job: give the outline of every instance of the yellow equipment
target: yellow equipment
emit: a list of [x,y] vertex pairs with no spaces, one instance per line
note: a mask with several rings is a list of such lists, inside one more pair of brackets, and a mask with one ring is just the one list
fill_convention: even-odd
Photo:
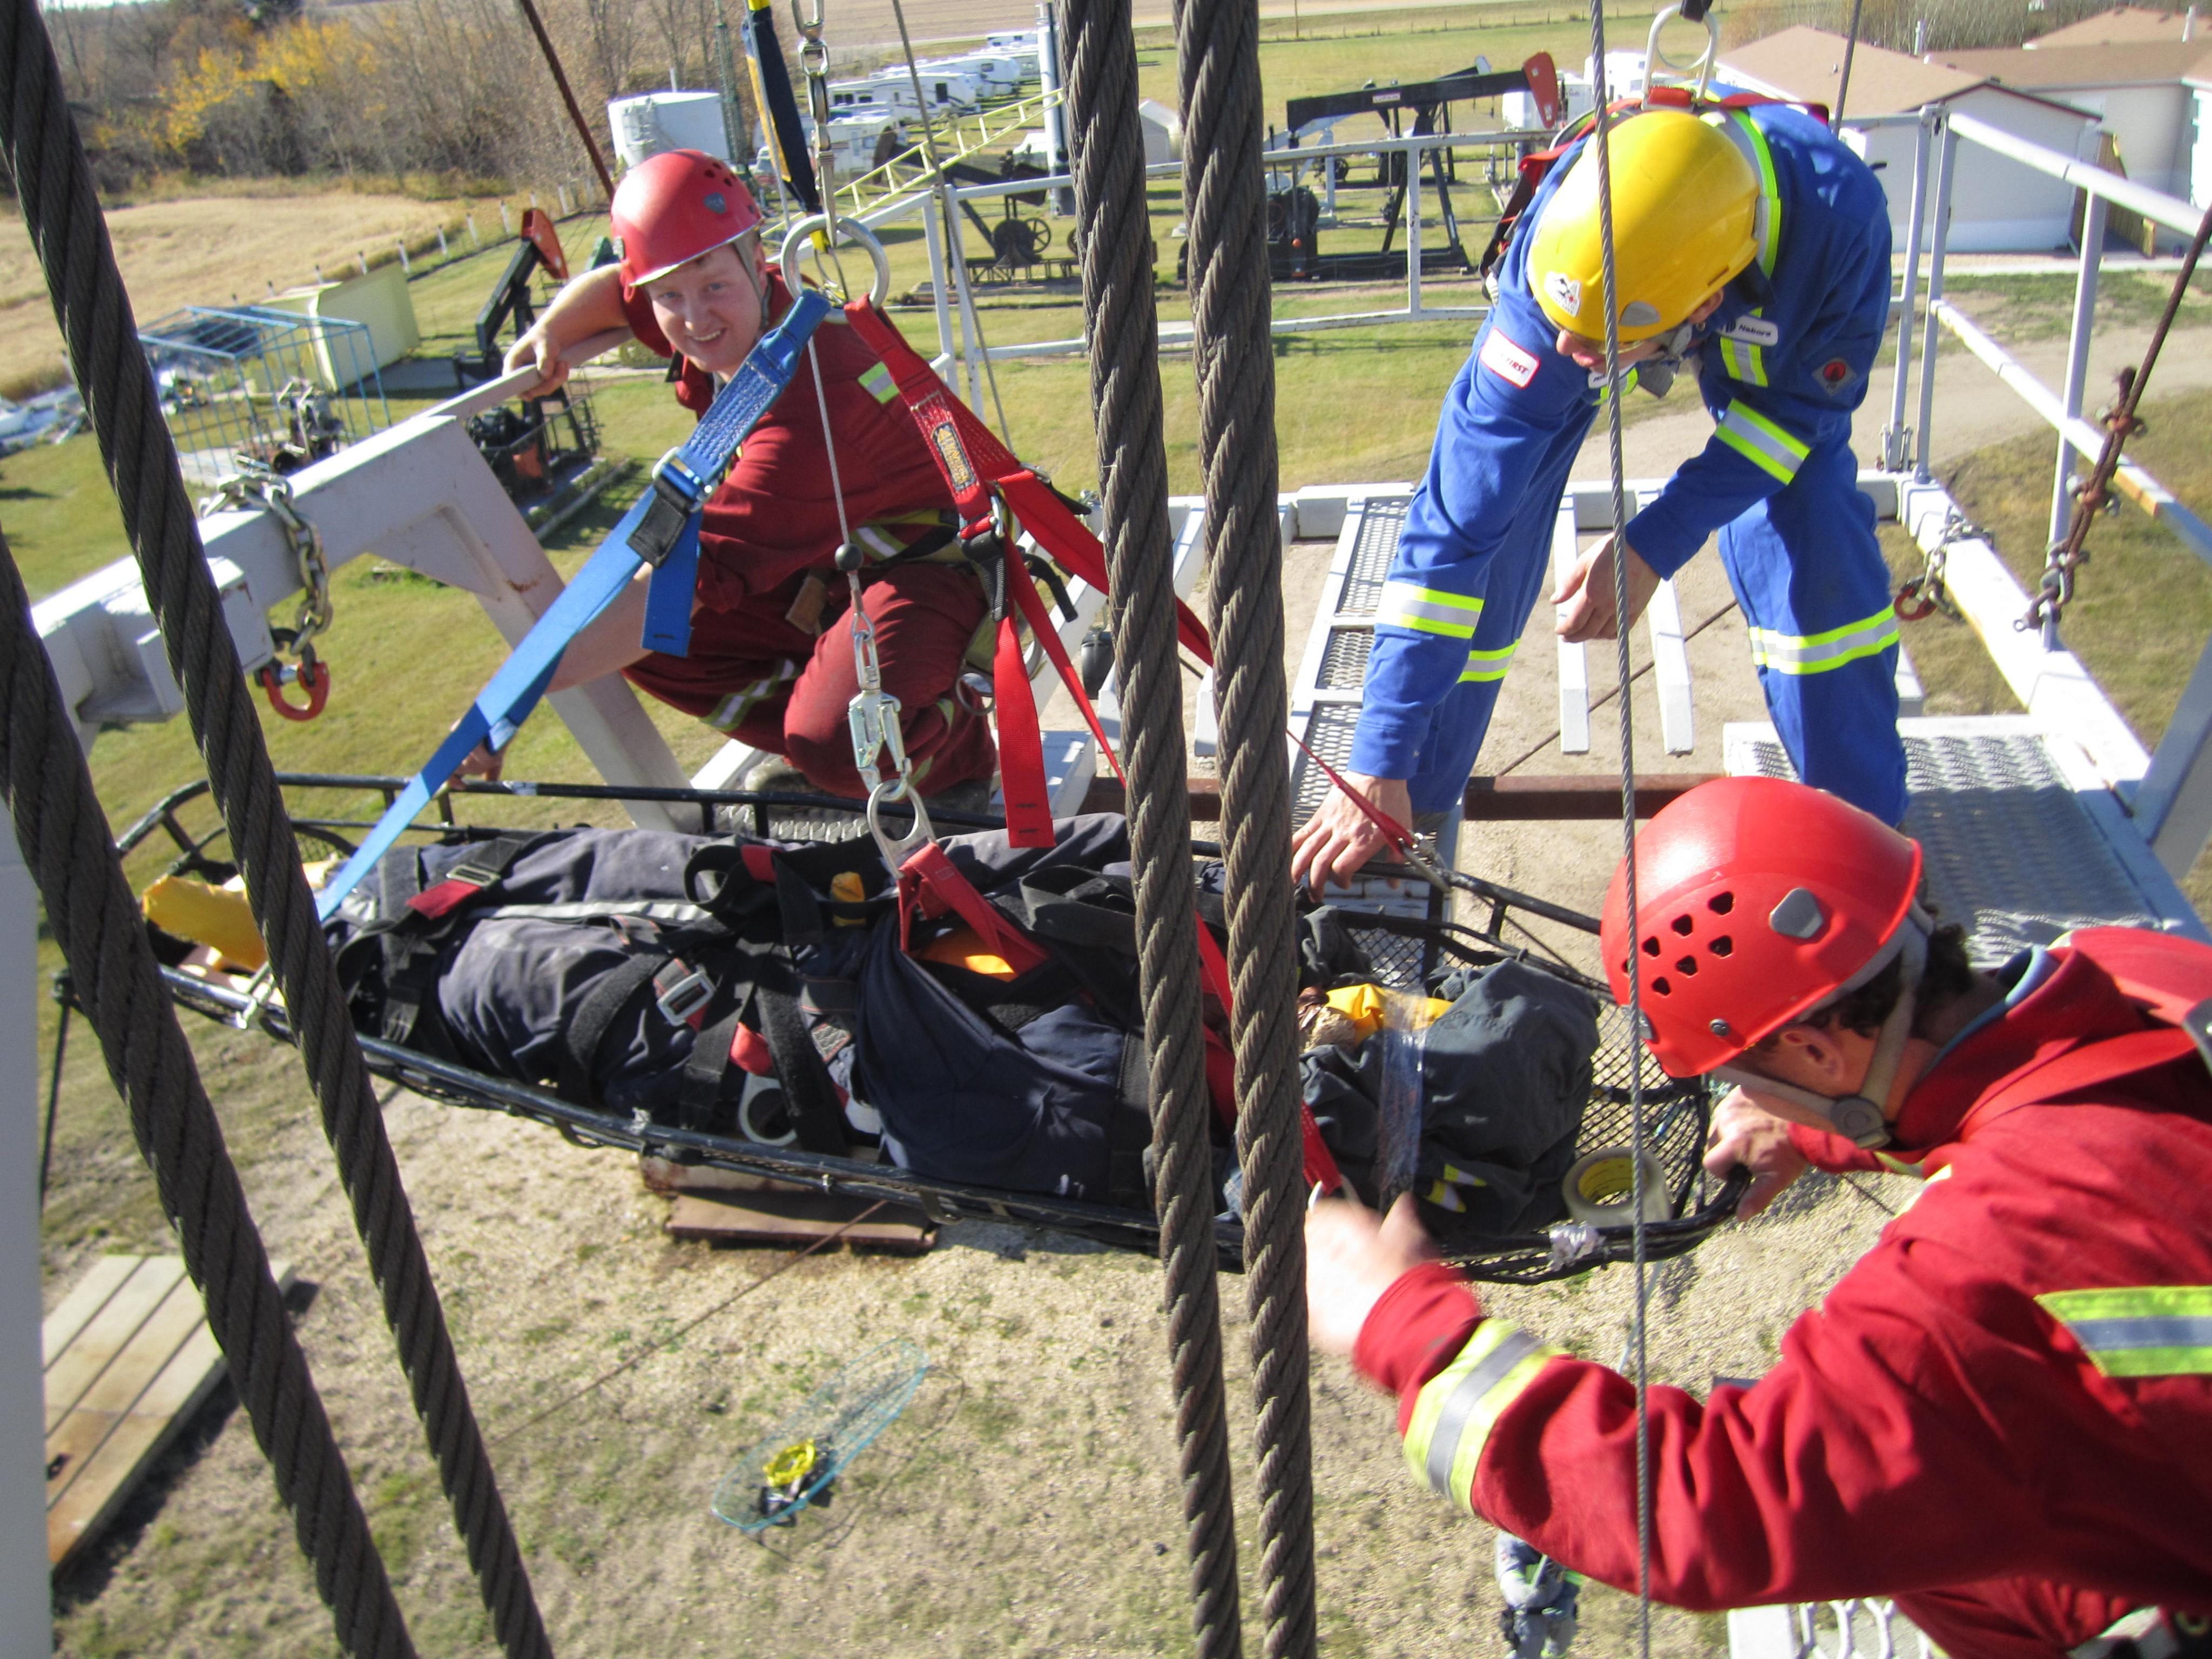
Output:
[[143,915],[168,933],[212,948],[226,964],[248,971],[257,971],[267,962],[265,945],[258,934],[243,886],[218,888],[189,877],[166,874],[152,884],[141,897]]
[[[1609,129],[1620,340],[1629,344],[1674,330],[1752,261],[1759,250],[1760,179],[1735,141],[1717,125],[1683,110],[1650,109],[1623,118]],[[1543,210],[1526,264],[1539,306],[1558,327],[1595,341],[1605,336],[1597,162],[1586,149]]]

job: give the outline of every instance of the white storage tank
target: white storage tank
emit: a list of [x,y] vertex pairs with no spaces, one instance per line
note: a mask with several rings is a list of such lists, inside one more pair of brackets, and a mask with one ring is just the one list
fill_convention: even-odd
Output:
[[651,156],[673,149],[694,149],[731,161],[720,94],[714,91],[663,91],[614,100],[607,106],[615,149],[623,167],[634,167]]

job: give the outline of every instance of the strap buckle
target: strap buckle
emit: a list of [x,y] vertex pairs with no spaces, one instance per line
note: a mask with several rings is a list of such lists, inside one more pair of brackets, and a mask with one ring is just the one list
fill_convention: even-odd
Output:
[[672,958],[653,978],[657,1008],[672,1024],[690,1024],[700,1017],[713,997],[715,987],[704,969],[692,968],[679,958]]
[[653,568],[658,568],[675,545],[708,493],[706,483],[691,469],[680,448],[669,451],[655,465],[651,475],[653,499],[645,516],[629,538],[631,550]]

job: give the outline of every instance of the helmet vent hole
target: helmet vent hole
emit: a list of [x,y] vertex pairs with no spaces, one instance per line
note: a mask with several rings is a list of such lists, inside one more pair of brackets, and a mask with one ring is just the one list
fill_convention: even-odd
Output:
[[1708,948],[1713,955],[1724,957],[1731,956],[1733,949],[1732,937],[1723,935],[1713,939],[1710,944]]
[[1651,988],[1655,994],[1663,996],[1671,994],[1671,985],[1664,976],[1655,977],[1651,983]]
[[1686,914],[1674,919],[1670,925],[1674,932],[1679,936],[1687,937],[1693,931],[1694,924],[1692,917]]
[[1686,977],[1692,977],[1698,973],[1698,964],[1694,957],[1686,956],[1677,960],[1674,965],[1677,970]]
[[1647,956],[1656,957],[1661,954],[1661,945],[1656,937],[1647,937],[1643,943],[1643,950]]
[[1731,913],[1735,902],[1734,895],[1729,892],[1723,892],[1713,896],[1709,902],[1708,907],[1714,914],[1724,915]]

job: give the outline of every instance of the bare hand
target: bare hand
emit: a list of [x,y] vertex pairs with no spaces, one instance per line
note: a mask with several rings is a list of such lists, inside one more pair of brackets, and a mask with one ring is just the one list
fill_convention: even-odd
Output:
[[527,331],[508,349],[502,362],[502,374],[511,374],[526,368],[536,369],[541,379],[520,395],[526,399],[546,397],[560,387],[568,377],[571,367],[561,355],[561,350],[543,331],[542,325]]
[[1406,1194],[1382,1218],[1353,1200],[1323,1200],[1309,1211],[1306,1227],[1307,1281],[1310,1342],[1323,1352],[1351,1354],[1369,1315],[1382,1295],[1405,1273],[1437,1257],[1438,1250],[1420,1224],[1413,1195]]
[[[1332,882],[1350,889],[1361,868],[1371,859],[1389,847],[1386,837],[1340,788],[1333,788],[1319,810],[1293,836],[1291,874],[1294,884],[1304,881],[1319,894]],[[1343,780],[1384,814],[1410,829],[1413,812],[1407,782],[1347,772]]]
[[[1610,535],[1587,552],[1559,580],[1552,599],[1559,610],[1555,630],[1563,640],[1573,643],[1617,637],[1618,629],[1613,540]],[[1632,627],[1648,605],[1662,580],[1634,550],[1628,546],[1628,625]]]
[[456,766],[453,779],[471,778],[495,782],[501,777],[505,759],[505,750],[493,750],[487,740],[479,744]]
[[1741,1089],[1732,1090],[1715,1109],[1709,1130],[1705,1168],[1716,1176],[1724,1176],[1738,1164],[1751,1170],[1753,1178],[1738,1207],[1738,1218],[1747,1219],[1759,1213],[1810,1166],[1790,1137],[1789,1122],[1755,1105]]

